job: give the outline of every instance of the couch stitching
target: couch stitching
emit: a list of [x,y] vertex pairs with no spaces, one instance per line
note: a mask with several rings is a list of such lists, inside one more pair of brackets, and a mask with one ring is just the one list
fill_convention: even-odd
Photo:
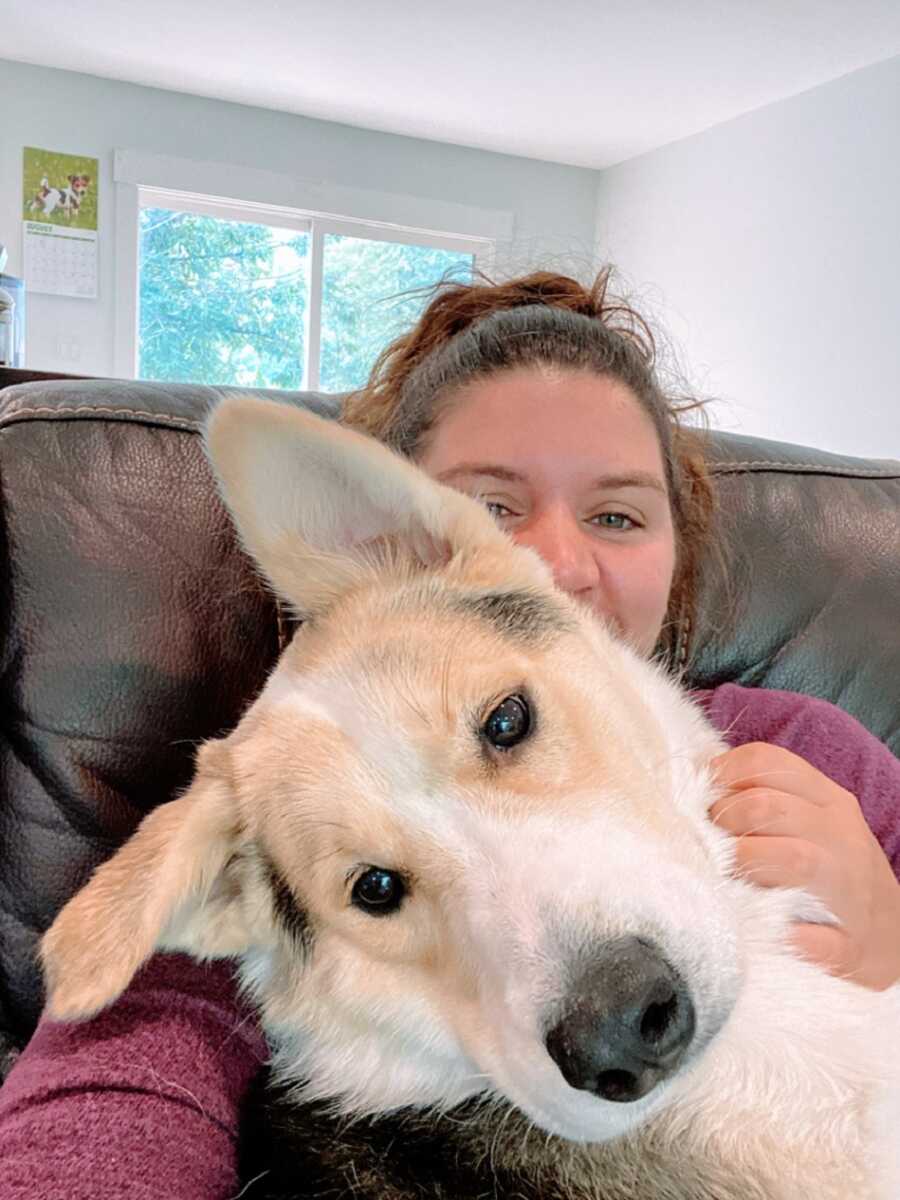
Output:
[[[202,427],[202,422],[151,411],[91,405],[74,406],[41,406],[19,409],[0,417],[0,427],[23,418],[38,416],[71,416],[85,414],[101,414],[128,417],[138,417],[198,432]],[[710,462],[711,473],[729,473],[742,470],[765,469],[779,469],[791,471],[813,471],[826,474],[836,474],[872,478],[893,478],[900,474],[900,464],[895,468],[860,468],[812,462],[796,462],[773,460],[741,460],[724,462]]]
[[710,469],[713,473],[727,473],[741,470],[762,469],[780,469],[790,471],[813,471],[824,474],[842,474],[854,476],[879,477],[893,478],[900,475],[900,463],[894,468],[861,468],[818,462],[797,462],[770,460],[750,460],[744,461],[711,462]]
[[56,407],[41,406],[16,410],[0,417],[0,426],[14,422],[20,418],[46,415],[55,416],[60,415],[67,416],[85,414],[100,414],[131,417],[140,417],[198,432],[202,426],[200,422],[167,414],[155,413],[150,411],[89,405]]

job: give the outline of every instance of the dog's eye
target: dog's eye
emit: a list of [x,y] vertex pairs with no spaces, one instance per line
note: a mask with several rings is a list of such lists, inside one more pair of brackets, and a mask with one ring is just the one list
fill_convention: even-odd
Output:
[[366,870],[355,883],[352,892],[352,903],[368,914],[375,916],[383,916],[394,912],[400,905],[406,893],[406,888],[402,878],[398,873],[377,867],[373,867]]
[[525,699],[518,695],[512,695],[501,702],[489,715],[481,731],[491,746],[499,750],[508,750],[524,739],[530,732],[532,723],[530,709]]

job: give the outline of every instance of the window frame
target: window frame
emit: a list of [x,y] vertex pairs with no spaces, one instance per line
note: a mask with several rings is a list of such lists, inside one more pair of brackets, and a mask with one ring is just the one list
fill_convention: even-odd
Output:
[[[205,179],[202,164],[163,160],[153,169],[152,157],[117,151],[115,165],[117,266],[115,320],[115,372],[120,378],[136,379],[138,361],[140,210],[147,207],[194,212],[223,219],[271,225],[310,233],[307,318],[304,340],[302,390],[318,391],[321,342],[321,310],[325,237],[330,234],[472,253],[475,268],[490,273],[494,265],[498,239],[511,236],[512,214],[416,198],[337,187],[330,189],[322,185],[290,180],[293,195],[309,190],[312,199],[330,201],[383,215],[413,218],[416,223],[335,212],[329,202],[328,209],[271,203],[248,196],[247,175],[268,174],[237,170],[237,198],[170,185],[175,182],[221,184],[220,164],[208,164]],[[464,228],[464,233],[447,232],[435,227],[450,220]],[[155,176],[162,182],[137,182]],[[261,181],[250,179],[258,193]],[[271,177],[264,191],[272,193]]]

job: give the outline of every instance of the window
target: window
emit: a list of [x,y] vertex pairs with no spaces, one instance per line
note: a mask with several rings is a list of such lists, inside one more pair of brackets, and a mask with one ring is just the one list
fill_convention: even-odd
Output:
[[139,198],[137,375],[144,379],[343,392],[363,384],[381,348],[414,320],[429,298],[422,291],[442,278],[469,279],[479,254],[490,249],[490,242],[323,218],[294,212],[141,188]]
[[462,252],[419,245],[366,239],[338,234],[326,234],[324,241],[319,387],[328,392],[345,391],[363,384],[381,348],[417,318],[428,298],[408,293],[431,285],[449,273],[455,279],[471,278],[474,256]]
[[145,379],[289,388],[301,388],[304,359],[303,325],[307,304],[306,266],[309,250],[309,233],[165,208],[145,207],[140,210],[138,376]]

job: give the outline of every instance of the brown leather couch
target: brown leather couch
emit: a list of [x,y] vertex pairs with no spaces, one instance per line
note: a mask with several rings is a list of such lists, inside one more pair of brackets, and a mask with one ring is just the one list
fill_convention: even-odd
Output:
[[[41,986],[34,956],[36,939],[97,863],[127,838],[143,815],[189,783],[196,744],[231,727],[258,689],[289,634],[287,622],[236,546],[230,525],[216,497],[197,434],[218,389],[185,385],[49,380],[0,390],[0,485],[2,489],[2,725],[0,729],[0,1073],[31,1033],[41,1008]],[[703,687],[727,680],[818,694],[846,708],[900,754],[900,462],[859,460],[757,439],[724,435],[713,439],[712,457],[729,557],[729,590],[712,569],[695,613],[685,614],[680,645],[687,683]],[[299,394],[291,399],[331,413],[334,399]]]

